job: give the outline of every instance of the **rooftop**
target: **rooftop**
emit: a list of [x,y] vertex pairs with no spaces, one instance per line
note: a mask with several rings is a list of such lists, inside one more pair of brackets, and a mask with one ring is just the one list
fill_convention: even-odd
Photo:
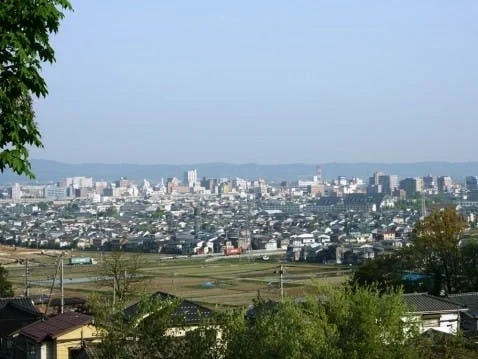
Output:
[[445,298],[442,298],[425,293],[413,293],[411,294],[404,294],[403,297],[405,301],[409,306],[412,313],[426,313],[449,312],[465,311],[469,309],[467,309],[461,304],[450,300]]
[[21,330],[21,334],[31,338],[38,342],[44,341],[46,339],[53,339],[69,331],[90,323],[92,322],[93,317],[83,314],[75,312],[66,312],[44,320],[38,321],[25,327]]
[[[211,317],[213,312],[207,308],[187,300],[182,299],[170,294],[158,291],[150,296],[150,299],[156,301],[169,301],[171,302],[178,301],[178,305],[172,314],[175,320],[186,325],[198,324],[205,318]],[[124,311],[125,315],[128,319],[134,316],[140,308],[140,304],[139,302],[127,307]]]
[[0,298],[0,309],[2,309],[9,305],[26,312],[37,315],[40,314],[35,307],[32,299],[28,297],[11,297],[9,298]]
[[450,300],[451,300],[462,305],[468,309],[467,315],[476,318],[478,317],[478,292],[467,292],[469,293],[464,293],[449,295]]

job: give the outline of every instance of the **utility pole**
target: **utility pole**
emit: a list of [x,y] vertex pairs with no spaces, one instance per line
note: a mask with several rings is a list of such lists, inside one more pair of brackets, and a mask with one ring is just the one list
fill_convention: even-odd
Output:
[[283,301],[284,297],[284,291],[283,280],[283,276],[284,270],[282,264],[280,267],[280,272],[279,270],[280,276],[280,289],[281,297],[281,301]]
[[63,313],[64,311],[64,261],[63,254],[62,252],[60,259],[60,264],[61,268],[60,275],[60,284],[61,292],[60,309],[60,313]]
[[113,307],[115,306],[116,302],[116,278],[113,274]]
[[25,289],[24,294],[27,298],[29,295],[29,265],[28,258],[26,258],[25,263]]
[[126,297],[126,293],[128,286],[127,270],[125,268],[124,273],[124,285],[122,293],[123,293],[122,296],[124,298]]
[[282,264],[281,264],[278,271],[274,271],[274,273],[278,273],[280,277],[280,291],[281,301],[283,301],[284,297],[284,290],[283,279],[284,269]]

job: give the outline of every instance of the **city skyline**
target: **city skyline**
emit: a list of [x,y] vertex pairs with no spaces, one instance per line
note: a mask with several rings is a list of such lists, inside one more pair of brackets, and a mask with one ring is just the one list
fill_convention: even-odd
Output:
[[[316,165],[320,165],[321,178],[333,179],[339,176],[368,178],[371,173],[378,171],[391,174],[396,174],[402,178],[430,175],[440,176],[448,175],[460,181],[464,180],[466,176],[478,174],[478,162],[449,163],[445,162],[386,163],[321,163],[309,164],[305,163],[285,164],[262,164],[252,163],[244,164],[222,163],[192,163],[180,165],[166,164],[149,165],[127,164],[88,163],[84,164],[71,164],[60,162],[32,159],[32,168],[36,174],[35,182],[49,181],[64,177],[70,177],[80,174],[105,179],[115,179],[123,176],[137,180],[147,179],[154,180],[159,180],[164,177],[176,176],[182,180],[185,171],[196,168],[200,177],[204,175],[218,178],[223,177],[260,178],[277,181],[288,180],[299,178],[305,179],[312,178],[313,174],[318,174]],[[0,183],[25,182],[32,181],[22,176],[14,175],[11,171],[7,171],[2,174]]]
[[45,148],[32,150],[32,157],[74,163],[97,162],[140,164],[218,162],[247,163],[293,163],[340,162],[472,161],[478,148],[472,130],[477,114],[478,74],[474,68],[478,55],[474,42],[478,34],[478,5],[473,1],[385,3],[377,1],[339,3],[328,1],[306,1],[299,4],[277,1],[229,3],[211,2],[160,3],[148,1],[132,6],[128,1],[116,1],[114,7],[107,2],[79,2],[74,4],[75,11],[67,14],[59,33],[52,38],[58,63],[43,68],[50,95],[34,104]]
[[[157,183],[151,182],[146,178],[138,183],[121,175],[112,181],[80,175],[66,177],[53,182],[22,185],[15,183],[10,186],[0,188],[0,200],[15,201],[63,200],[88,199],[96,203],[110,200],[112,198],[147,198],[172,194],[230,195],[242,198],[249,197],[275,196],[279,190],[291,199],[295,196],[313,198],[341,198],[352,203],[374,198],[382,200],[387,196],[386,206],[395,201],[426,196],[443,195],[455,200],[466,200],[465,205],[475,205],[478,199],[478,176],[467,176],[464,184],[456,181],[448,175],[435,176],[431,175],[409,177],[401,179],[395,174],[390,174],[380,171],[374,171],[368,179],[354,177],[338,176],[334,179],[323,179],[322,168],[318,166],[308,179],[298,178],[279,182],[268,181],[263,178],[240,178],[200,176],[196,168],[183,171],[183,179],[171,175]],[[335,201],[326,199],[326,202]]]

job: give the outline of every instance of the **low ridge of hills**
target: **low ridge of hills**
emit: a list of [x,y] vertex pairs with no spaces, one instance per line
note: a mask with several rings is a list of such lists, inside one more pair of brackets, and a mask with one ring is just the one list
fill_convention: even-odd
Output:
[[[165,164],[142,165],[136,164],[116,164],[94,163],[72,164],[48,160],[35,159],[31,161],[33,171],[36,175],[36,179],[30,182],[26,177],[18,176],[7,170],[0,176],[0,183],[6,184],[15,182],[24,183],[34,182],[43,183],[60,180],[65,177],[80,176],[92,177],[96,180],[114,180],[124,177],[138,181],[147,179],[154,183],[159,182],[161,178],[174,177],[182,178],[184,170],[197,169],[199,177],[216,178],[228,177],[233,178],[237,177],[249,179],[262,178],[269,181],[278,181],[304,179],[311,179],[316,171],[316,164],[299,163],[289,164],[265,164],[249,163],[243,164],[221,163],[202,163],[177,165]],[[395,174],[402,178],[429,175],[448,175],[459,181],[470,175],[478,175],[478,162],[427,162],[405,163],[337,163],[332,162],[320,164],[322,171],[323,178],[331,179],[339,176],[369,178],[375,170],[390,174]]]

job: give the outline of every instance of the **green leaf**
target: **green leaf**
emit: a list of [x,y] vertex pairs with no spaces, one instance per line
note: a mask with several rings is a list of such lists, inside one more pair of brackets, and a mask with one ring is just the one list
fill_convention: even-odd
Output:
[[29,159],[29,152],[26,146],[42,147],[41,136],[35,120],[35,116],[32,105],[32,96],[39,97],[45,97],[48,93],[46,82],[41,75],[42,63],[47,62],[51,63],[55,61],[54,51],[49,42],[50,35],[58,31],[61,20],[64,16],[64,11],[73,10],[68,0],[1,0],[0,5],[0,172],[8,168],[19,174],[34,178]]

